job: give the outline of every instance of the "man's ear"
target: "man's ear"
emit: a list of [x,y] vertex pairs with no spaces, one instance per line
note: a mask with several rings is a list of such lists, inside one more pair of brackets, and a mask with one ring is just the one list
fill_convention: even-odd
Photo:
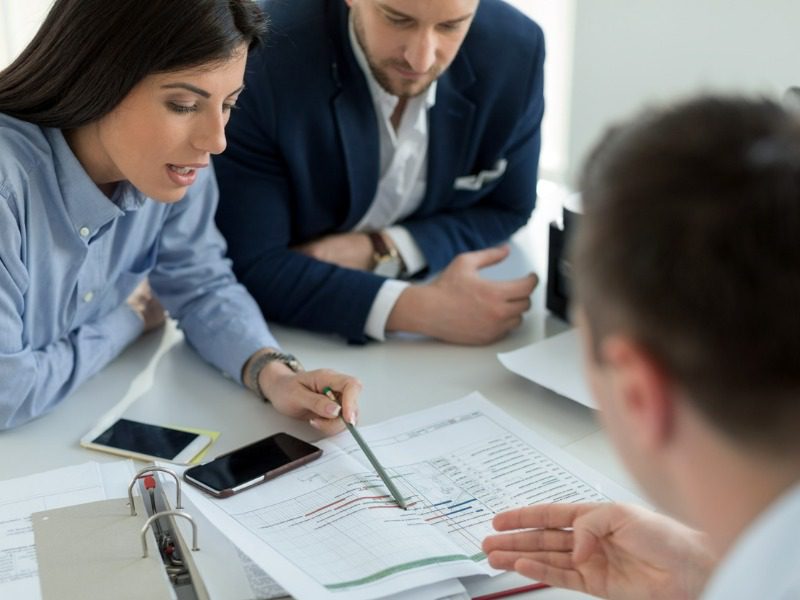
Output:
[[639,447],[646,449],[656,449],[667,443],[673,431],[674,415],[674,397],[669,377],[663,367],[646,349],[629,337],[622,335],[612,335],[602,342],[600,350],[603,361],[611,376],[611,383],[617,404],[617,412],[628,428],[629,434],[637,439]]

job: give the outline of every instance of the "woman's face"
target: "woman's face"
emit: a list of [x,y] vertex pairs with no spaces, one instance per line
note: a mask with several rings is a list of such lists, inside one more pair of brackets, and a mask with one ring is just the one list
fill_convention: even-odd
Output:
[[226,147],[224,129],[234,105],[243,87],[243,78],[247,54],[247,46],[243,45],[229,60],[180,71],[151,75],[143,79],[110,113],[87,127],[92,128],[86,160],[82,160],[88,173],[101,188],[125,179],[144,194],[160,202],[174,202],[180,200],[197,177],[197,170],[208,166],[211,154],[220,154]]

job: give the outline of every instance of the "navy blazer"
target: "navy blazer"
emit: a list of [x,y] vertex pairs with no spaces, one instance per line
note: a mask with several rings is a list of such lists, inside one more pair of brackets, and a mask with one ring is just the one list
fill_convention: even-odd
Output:
[[[264,45],[248,59],[245,90],[227,128],[228,150],[214,160],[221,193],[216,222],[228,241],[235,272],[256,299],[267,319],[317,331],[339,333],[353,342],[366,342],[364,326],[374,299],[384,279],[372,273],[342,268],[298,253],[289,248],[334,232],[350,232],[371,206],[379,182],[379,127],[368,85],[352,51],[348,34],[348,9],[344,0],[269,0],[262,4],[272,23]],[[502,0],[481,0],[474,21],[453,63],[438,79],[436,103],[429,113],[428,182],[420,208],[398,224],[406,227],[424,254],[430,273],[443,269],[459,253],[499,244],[527,222],[535,204],[543,98],[544,41],[540,27]],[[482,177],[480,172],[495,171],[504,160],[506,168],[500,178]]]

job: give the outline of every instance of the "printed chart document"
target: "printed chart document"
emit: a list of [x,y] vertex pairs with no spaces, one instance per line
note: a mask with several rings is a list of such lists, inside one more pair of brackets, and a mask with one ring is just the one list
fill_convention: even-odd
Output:
[[495,574],[481,550],[482,539],[492,532],[491,520],[495,513],[517,506],[545,502],[576,502],[612,500],[636,501],[635,497],[554,447],[491,404],[477,392],[461,399],[360,430],[407,500],[407,512],[398,507],[347,431],[317,444],[325,450],[322,458],[269,482],[226,499],[213,498],[188,486],[183,486],[192,503],[237,546],[296,598],[363,600],[377,598],[454,578]]
[[559,394],[591,408],[597,408],[589,388],[583,369],[580,342],[577,332],[574,328],[562,333],[518,349],[514,351],[498,354],[498,359],[507,369]]
[[[41,596],[31,513],[102,500],[127,496],[127,487],[135,472],[131,460],[107,463],[88,462],[80,465],[71,466],[0,482],[0,597],[18,600],[38,600]],[[132,540],[133,545],[139,540]]]

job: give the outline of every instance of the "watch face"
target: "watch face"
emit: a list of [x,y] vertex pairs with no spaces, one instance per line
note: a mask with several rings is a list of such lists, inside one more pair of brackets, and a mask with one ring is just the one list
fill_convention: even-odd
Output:
[[384,277],[395,278],[399,276],[401,271],[401,267],[400,258],[397,256],[387,256],[378,262],[372,271],[376,274]]

